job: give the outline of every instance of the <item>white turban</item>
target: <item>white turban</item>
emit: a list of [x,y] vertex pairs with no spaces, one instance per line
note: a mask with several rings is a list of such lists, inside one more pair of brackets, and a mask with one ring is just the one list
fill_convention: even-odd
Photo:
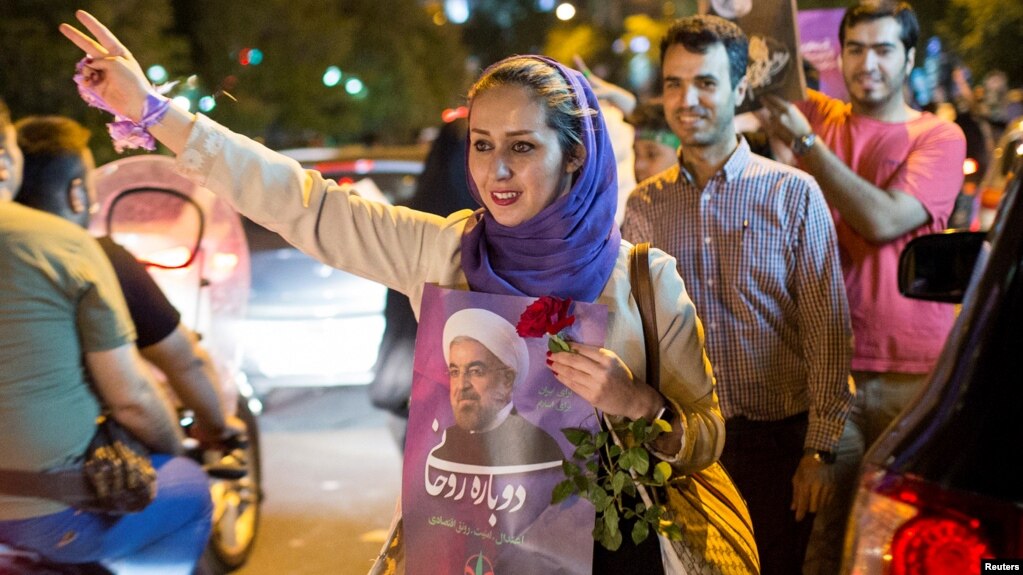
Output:
[[466,337],[477,341],[491,352],[503,363],[516,372],[515,383],[516,387],[525,377],[529,367],[529,359],[528,350],[524,340],[518,335],[514,326],[502,317],[488,310],[477,308],[467,308],[454,313],[448,319],[444,327],[442,339],[445,364],[450,363],[450,344],[456,337]]

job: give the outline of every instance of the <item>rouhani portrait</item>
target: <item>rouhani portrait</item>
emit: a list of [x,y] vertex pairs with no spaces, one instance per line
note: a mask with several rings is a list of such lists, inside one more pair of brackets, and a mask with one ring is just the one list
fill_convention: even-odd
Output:
[[480,308],[470,308],[457,311],[449,317],[443,330],[442,345],[449,376],[450,398],[455,424],[446,429],[440,443],[430,454],[429,466],[445,470],[469,472],[471,466],[487,467],[489,473],[517,473],[559,466],[565,456],[553,437],[517,413],[512,398],[514,389],[526,378],[529,366],[529,356],[526,345],[511,323],[495,313]]

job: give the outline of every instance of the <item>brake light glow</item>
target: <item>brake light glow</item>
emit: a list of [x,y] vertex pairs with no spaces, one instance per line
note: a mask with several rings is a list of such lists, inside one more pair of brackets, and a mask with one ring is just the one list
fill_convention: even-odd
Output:
[[981,559],[998,554],[987,537],[981,521],[961,512],[962,507],[949,506],[949,500],[927,483],[911,477],[886,476],[882,473],[864,480],[853,511],[855,518],[853,544],[850,574],[858,575],[979,575]]
[[909,521],[896,533],[891,545],[892,567],[891,574],[896,575],[957,575],[980,574],[980,559],[993,555],[980,530],[980,522],[974,519],[963,519],[947,516],[921,516]]

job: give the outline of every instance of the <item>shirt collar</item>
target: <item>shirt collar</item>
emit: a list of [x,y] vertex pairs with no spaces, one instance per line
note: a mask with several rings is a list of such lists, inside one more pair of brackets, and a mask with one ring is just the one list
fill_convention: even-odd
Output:
[[[750,162],[752,152],[747,140],[742,136],[737,134],[738,142],[737,147],[718,173],[722,173],[726,182],[732,181],[740,177],[742,173]],[[694,183],[692,175],[686,169],[683,164],[683,153],[680,147],[677,152],[678,163],[680,175],[689,183]]]

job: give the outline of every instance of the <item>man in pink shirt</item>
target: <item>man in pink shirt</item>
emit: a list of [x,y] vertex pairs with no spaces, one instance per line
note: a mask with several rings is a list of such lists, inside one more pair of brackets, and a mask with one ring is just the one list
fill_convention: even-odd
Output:
[[903,86],[913,66],[919,25],[909,4],[890,0],[861,0],[846,12],[839,30],[843,74],[851,102],[846,103],[812,91],[806,101],[793,104],[776,97],[764,96],[767,132],[791,146],[801,168],[816,177],[834,216],[855,341],[852,368],[857,393],[839,451],[840,492],[831,511],[818,514],[814,537],[828,533],[828,541],[821,540],[808,551],[808,572],[835,573],[840,559],[842,534],[861,456],[923,386],[954,320],[952,305],[905,299],[897,288],[898,258],[904,246],[914,237],[944,229],[963,181],[962,166],[965,155],[965,138],[958,126],[912,108],[905,100]]

